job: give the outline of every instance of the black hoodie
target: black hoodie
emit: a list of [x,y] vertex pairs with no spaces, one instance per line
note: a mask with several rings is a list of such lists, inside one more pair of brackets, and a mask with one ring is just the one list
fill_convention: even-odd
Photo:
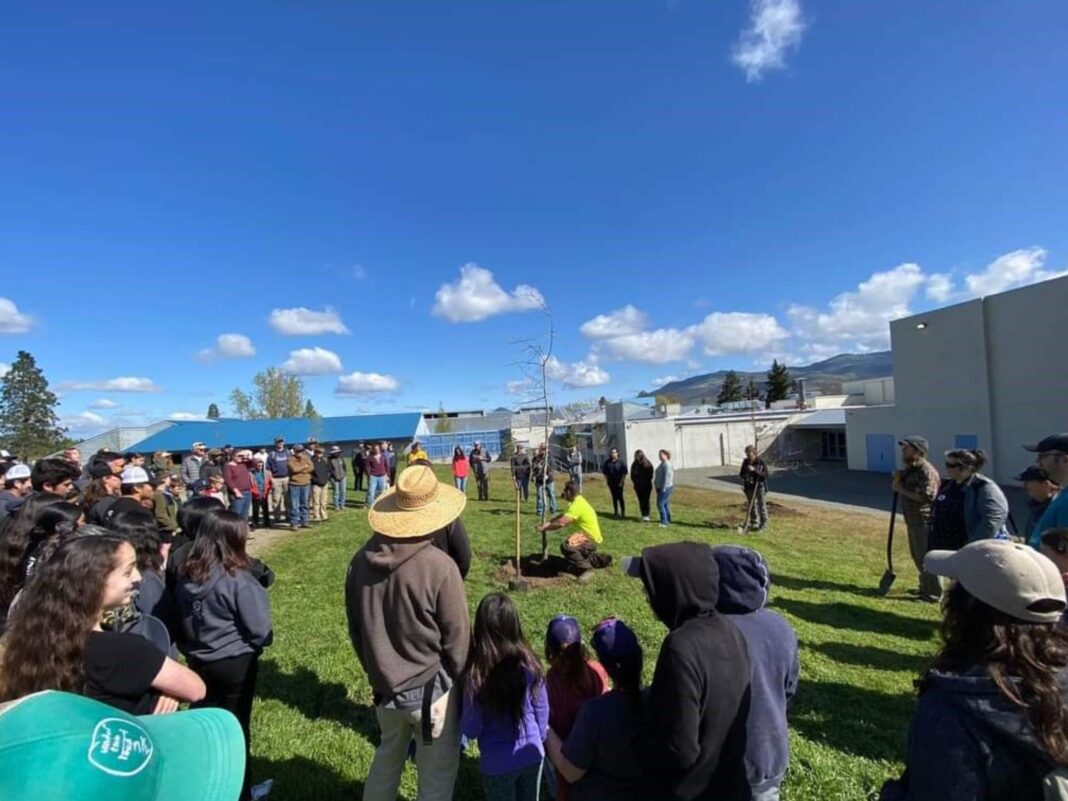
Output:
[[1044,797],[1041,779],[1055,768],[1047,754],[1039,745],[1023,711],[1009,702],[982,669],[977,668],[962,674],[929,672],[910,728],[906,770],[901,779],[887,782],[880,795],[881,801],[1041,801]]
[[649,786],[648,797],[676,801],[704,799],[720,801],[748,800],[751,796],[745,768],[746,726],[750,702],[750,667],[745,640],[733,624],[715,611],[719,593],[719,571],[709,545],[682,541],[648,548],[642,551],[641,574],[654,613],[670,630],[660,649],[650,693]]

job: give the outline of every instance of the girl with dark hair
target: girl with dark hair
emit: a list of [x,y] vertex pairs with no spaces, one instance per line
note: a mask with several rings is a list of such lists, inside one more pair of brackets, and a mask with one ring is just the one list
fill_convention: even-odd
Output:
[[652,493],[655,468],[642,450],[636,450],[630,470],[630,477],[639,504],[641,520],[647,523],[650,519],[650,498]]
[[456,445],[452,459],[452,466],[455,487],[466,493],[466,488],[470,465],[467,457],[462,447]]
[[490,593],[481,600],[476,613],[467,666],[464,673],[464,689],[461,731],[468,739],[478,739],[483,787],[487,801],[538,801],[544,750],[543,742],[548,728],[548,708],[547,693],[540,663],[524,637],[517,608],[508,596],[502,593]]
[[575,723],[567,738],[551,727],[546,742],[546,752],[562,779],[570,782],[569,797],[572,801],[638,801],[643,798],[642,787],[644,756],[640,748],[643,714],[641,679],[643,663],[642,649],[633,631],[621,621],[610,617],[595,628],[592,640],[594,649],[612,680],[612,692],[588,700],[579,710]]
[[945,466],[949,477],[958,483],[963,490],[963,509],[968,543],[990,538],[1009,539],[1006,525],[1009,514],[1009,507],[1006,497],[995,481],[980,473],[987,461],[986,453],[979,449],[956,449],[945,452]]
[[1050,559],[1024,545],[998,540],[981,540],[954,551],[930,551],[925,558],[924,570],[956,580],[943,597],[942,645],[933,666],[917,684],[920,694],[910,731],[905,773],[900,779],[885,783],[880,798],[884,801],[1034,801],[1062,795],[1044,795],[1043,784],[1052,772],[1068,768],[1068,709],[1063,681],[1068,660],[1068,635],[1060,623],[1067,604],[1061,574]]
[[168,657],[138,635],[102,631],[101,621],[108,612],[128,604],[140,578],[133,547],[120,537],[106,535],[68,538],[36,571],[10,621],[0,652],[0,701],[8,701],[42,690],[57,690],[86,695],[135,715],[176,711],[180,701],[196,701],[203,698],[205,687],[196,674]]
[[[252,561],[246,553],[248,525],[243,516],[230,511],[220,511],[203,518],[191,550],[180,571],[176,595],[183,637],[183,647],[190,665],[205,681],[208,693],[201,705],[227,709],[237,717],[244,731],[248,750],[251,714],[260,654],[273,638],[269,599],[265,590],[250,572]],[[247,763],[242,798],[249,794],[249,772]]]
[[5,519],[0,525],[0,633],[12,601],[23,585],[26,557],[31,546],[31,533],[37,523],[40,513],[48,506],[64,502],[64,497],[55,494],[42,492],[31,495],[25,500],[14,515]]
[[137,567],[142,577],[134,604],[140,613],[155,616],[172,630],[176,621],[174,607],[169,601],[163,573],[167,547],[163,542],[153,513],[143,509],[123,511],[115,515],[111,522],[111,530],[128,541],[134,548],[137,558]]
[[81,508],[73,503],[63,502],[46,505],[38,515],[33,528],[30,532],[28,546],[22,562],[21,578],[24,583],[33,575],[37,566],[48,557],[60,541],[74,535],[83,519]]
[[[545,658],[550,666],[546,676],[547,693],[549,706],[549,727],[565,740],[573,726],[580,707],[587,701],[606,692],[608,688],[608,677],[604,668],[590,657],[588,650],[582,641],[581,630],[576,618],[566,615],[558,615],[548,623],[545,641]],[[555,801],[565,801],[569,798],[567,781],[553,772],[551,763],[546,765],[546,773],[550,775],[550,786],[555,786]]]

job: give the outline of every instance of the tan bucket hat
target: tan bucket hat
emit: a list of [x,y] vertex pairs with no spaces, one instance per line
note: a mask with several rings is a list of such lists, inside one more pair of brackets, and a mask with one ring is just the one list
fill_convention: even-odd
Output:
[[466,506],[467,496],[462,491],[439,481],[431,468],[423,465],[415,465],[405,469],[398,475],[396,485],[377,498],[368,513],[368,519],[371,529],[378,534],[397,539],[415,538],[435,532],[457,518]]

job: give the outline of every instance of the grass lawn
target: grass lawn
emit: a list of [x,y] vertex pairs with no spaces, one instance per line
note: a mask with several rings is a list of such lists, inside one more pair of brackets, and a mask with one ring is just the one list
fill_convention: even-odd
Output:
[[[900,770],[914,698],[911,684],[935,649],[937,609],[908,599],[903,591],[916,582],[903,542],[894,559],[900,575],[888,599],[873,594],[884,568],[885,524],[877,518],[807,506],[774,510],[770,533],[746,540],[765,554],[773,573],[772,604],[796,628],[802,645],[800,688],[791,708],[792,763],[782,792],[786,801],[869,798],[877,792],[883,780]],[[261,663],[253,723],[253,780],[275,778],[272,800],[359,798],[377,738],[370,688],[348,642],[343,601],[344,576],[351,557],[370,534],[362,508],[350,508],[311,530],[285,534],[262,554],[278,575],[271,593],[276,637]],[[547,620],[564,611],[578,617],[586,632],[602,617],[614,613],[636,629],[645,650],[647,680],[666,629],[653,618],[638,582],[623,577],[615,565],[582,586],[573,581],[516,595],[528,638],[540,653]],[[676,524],[666,530],[631,518],[622,522],[602,514],[603,550],[618,559],[651,544],[684,538],[714,544],[737,543],[741,537],[734,530],[709,528],[710,519],[739,523],[744,512],[739,495],[677,487],[671,503]],[[506,589],[499,565],[514,549],[514,503],[506,473],[493,473],[491,502],[469,501],[463,518],[476,556],[466,586],[472,612],[485,592]],[[475,756],[464,754],[454,798],[464,800],[482,798]],[[524,554],[538,551],[533,496],[523,509]],[[605,487],[600,480],[588,480],[585,493],[598,510],[612,507]],[[415,773],[407,768],[400,796],[415,799]],[[636,502],[628,495],[628,512],[636,513]]]

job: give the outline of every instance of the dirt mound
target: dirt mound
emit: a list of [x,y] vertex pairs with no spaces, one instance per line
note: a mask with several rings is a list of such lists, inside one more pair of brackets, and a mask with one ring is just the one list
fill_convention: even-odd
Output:
[[[523,556],[520,561],[522,576],[534,588],[556,587],[565,584],[576,582],[578,577],[572,572],[566,560],[559,556],[551,555],[544,559],[538,554],[534,555]],[[516,580],[515,562],[514,557],[499,561],[500,566],[497,572],[497,577],[504,583]]]

